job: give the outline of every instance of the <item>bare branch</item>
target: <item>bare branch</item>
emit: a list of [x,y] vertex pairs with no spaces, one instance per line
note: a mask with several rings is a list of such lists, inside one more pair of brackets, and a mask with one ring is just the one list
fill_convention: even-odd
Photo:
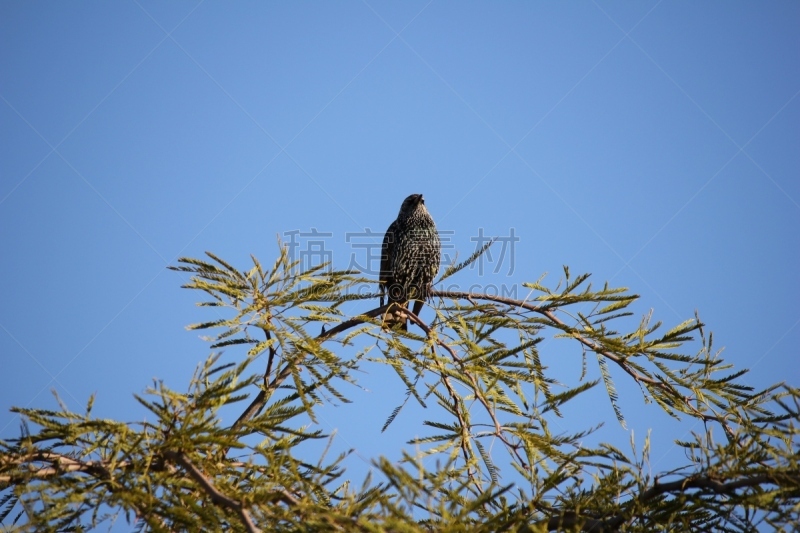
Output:
[[[37,452],[26,455],[14,456],[4,456],[0,458],[0,466],[4,469],[11,465],[19,467],[25,466],[25,473],[0,475],[0,486],[4,486],[22,481],[26,478],[32,477],[39,478],[46,478],[62,474],[74,472],[81,472],[103,480],[111,478],[107,461],[83,461],[60,454],[48,452]],[[121,461],[115,464],[119,469],[128,469],[131,465],[126,461]],[[43,463],[47,466],[36,467],[33,463]]]
[[722,495],[732,495],[739,489],[743,488],[761,486],[767,484],[800,488],[800,470],[782,473],[754,475],[726,482],[719,481],[708,475],[701,476],[693,475],[667,483],[656,483],[649,489],[641,494],[640,500],[646,501],[665,493],[681,492],[693,489],[699,489],[704,492],[711,492]]

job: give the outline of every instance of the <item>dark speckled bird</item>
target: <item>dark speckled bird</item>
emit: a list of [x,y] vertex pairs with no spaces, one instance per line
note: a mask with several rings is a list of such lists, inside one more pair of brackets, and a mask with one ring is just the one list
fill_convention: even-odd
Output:
[[[384,294],[388,294],[388,303],[394,303],[407,307],[409,300],[415,300],[413,312],[418,315],[425,299],[429,297],[432,282],[439,268],[441,251],[441,245],[434,221],[425,207],[424,199],[421,194],[412,194],[403,201],[397,218],[388,228],[382,244],[381,269],[379,280],[381,284],[381,306],[384,301]],[[406,320],[393,319],[391,312],[386,318],[385,326],[391,328],[400,323],[402,329],[407,329]]]

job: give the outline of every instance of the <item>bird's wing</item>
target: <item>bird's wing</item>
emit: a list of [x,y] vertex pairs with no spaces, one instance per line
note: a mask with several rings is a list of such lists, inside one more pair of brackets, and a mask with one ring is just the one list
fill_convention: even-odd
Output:
[[[392,260],[393,253],[395,242],[395,222],[392,222],[385,234],[382,245],[380,271],[379,277],[380,285],[380,294],[385,294],[388,287],[392,282],[393,275]],[[383,305],[383,295],[381,298],[381,305]]]
[[432,239],[434,243],[433,246],[433,251],[432,268],[433,272],[432,279],[434,279],[440,268],[441,258],[441,243],[440,238],[437,231],[434,226]]

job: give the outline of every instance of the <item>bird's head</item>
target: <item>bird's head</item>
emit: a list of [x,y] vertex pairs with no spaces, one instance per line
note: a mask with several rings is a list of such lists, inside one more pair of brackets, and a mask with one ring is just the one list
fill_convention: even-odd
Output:
[[422,194],[410,194],[403,202],[400,209],[398,217],[399,218],[409,217],[418,210],[425,211],[424,199]]

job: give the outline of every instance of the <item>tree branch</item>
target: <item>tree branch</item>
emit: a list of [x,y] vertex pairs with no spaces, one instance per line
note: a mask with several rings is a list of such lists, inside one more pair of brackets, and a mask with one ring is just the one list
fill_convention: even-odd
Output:
[[165,458],[173,461],[183,467],[189,474],[203,489],[209,496],[214,504],[227,508],[237,513],[249,533],[259,533],[262,531],[255,526],[247,510],[242,503],[236,501],[219,491],[210,480],[203,473],[198,467],[194,465],[188,457],[182,452],[167,451],[162,454]]
[[[638,501],[644,503],[663,494],[683,492],[694,489],[698,489],[702,492],[729,496],[735,495],[737,490],[744,488],[757,487],[767,484],[792,487],[800,486],[800,471],[791,471],[781,474],[762,474],[745,477],[726,482],[720,481],[709,475],[692,475],[667,483],[660,484],[657,480],[653,486],[639,495]],[[597,533],[609,531],[617,531],[624,522],[636,517],[622,513],[611,515],[604,518],[582,516],[575,513],[567,513],[562,516],[552,517],[546,521],[547,530],[552,531],[573,528],[580,525],[582,531]]]
[[[106,480],[111,477],[107,461],[82,461],[65,455],[49,452],[35,452],[27,455],[13,456],[5,456],[0,459],[0,466],[4,469],[12,465],[18,467],[26,466],[25,471],[18,474],[12,474],[0,475],[0,487],[23,481],[28,477],[46,478],[65,473],[80,472],[85,473],[102,480]],[[116,466],[123,469],[129,468],[132,464],[127,461],[119,461]],[[34,466],[33,463],[44,463],[49,466]]]
[[623,358],[604,348],[567,325],[554,314],[550,306],[537,306],[521,300],[488,294],[457,291],[433,291],[430,297],[436,297],[468,300],[475,305],[475,300],[482,300],[491,301],[525,309],[543,316],[550,321],[552,326],[569,333],[582,344],[594,352],[608,358],[619,366],[637,382],[642,383],[658,388],[674,398],[683,402],[691,413],[705,422],[711,421],[720,423],[728,436],[732,435],[732,431],[724,418],[714,415],[705,414],[691,404],[689,398],[680,394],[673,386],[660,380],[643,375],[631,367]]
[[[285,379],[291,375],[291,369],[294,363],[288,362],[286,365],[269,384],[267,384],[268,374],[271,370],[272,363],[274,355],[270,350],[270,358],[268,363],[267,374],[265,374],[265,387],[256,397],[234,423],[230,428],[235,431],[240,428],[245,422],[253,417],[265,406],[268,395],[278,387]],[[389,307],[389,305],[384,305],[352,318],[335,326],[329,330],[323,332],[314,339],[321,342],[327,340],[335,335],[367,321],[367,318],[374,318],[385,312]]]
[[666,493],[681,492],[692,489],[699,489],[706,492],[729,495],[734,494],[737,489],[759,486],[766,484],[772,484],[780,486],[800,487],[800,470],[776,474],[760,474],[725,482],[719,481],[708,475],[701,476],[691,475],[681,479],[667,483],[654,482],[654,486],[642,493],[639,498],[642,501],[646,501]]
[[[436,339],[436,344],[442,347],[448,352],[455,363],[459,365],[463,373],[470,381],[472,390],[476,397],[482,405],[494,424],[495,432],[492,434],[497,437],[507,448],[517,460],[522,467],[526,469],[530,467],[519,453],[519,447],[508,441],[503,431],[502,426],[497,418],[495,411],[489,404],[478,384],[477,380],[473,374],[465,369],[463,361],[456,353],[453,348],[440,339]],[[430,338],[432,331],[418,316],[409,310],[405,309],[403,310],[410,320],[419,326],[426,334],[426,336]],[[448,389],[456,400],[455,394],[448,381],[444,381]],[[458,418],[463,427],[465,427],[465,423],[463,418],[459,412]],[[446,376],[443,375],[443,379],[446,380]]]

